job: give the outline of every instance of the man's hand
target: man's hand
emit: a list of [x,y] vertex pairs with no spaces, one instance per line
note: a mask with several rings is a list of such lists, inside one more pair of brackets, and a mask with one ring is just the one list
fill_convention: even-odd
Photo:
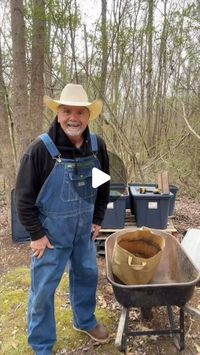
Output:
[[30,246],[33,252],[33,255],[38,258],[38,259],[42,257],[46,248],[48,248],[53,249],[54,247],[49,241],[47,237],[48,236],[45,236],[37,240],[31,242]]
[[92,238],[94,241],[97,237],[101,228],[101,226],[94,224],[92,224],[92,232],[91,230],[92,234]]

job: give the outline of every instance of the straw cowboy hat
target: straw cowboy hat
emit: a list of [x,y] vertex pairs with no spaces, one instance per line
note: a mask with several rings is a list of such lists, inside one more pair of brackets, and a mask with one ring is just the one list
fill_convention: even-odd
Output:
[[103,104],[101,100],[96,100],[92,102],[88,102],[88,97],[85,91],[81,85],[77,84],[67,84],[62,91],[60,96],[60,100],[54,100],[48,96],[44,95],[44,102],[48,108],[57,113],[60,105],[79,106],[87,107],[90,113],[90,117],[88,117],[92,120],[96,118],[101,112],[102,110]]

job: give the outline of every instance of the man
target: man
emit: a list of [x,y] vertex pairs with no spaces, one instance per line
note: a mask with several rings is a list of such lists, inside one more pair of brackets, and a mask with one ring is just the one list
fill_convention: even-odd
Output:
[[54,100],[47,96],[43,97],[45,104],[57,114],[47,134],[43,134],[30,144],[22,159],[18,174],[16,186],[16,202],[19,218],[31,236],[31,248],[33,253],[31,273],[31,286],[28,311],[28,342],[37,355],[50,355],[56,339],[56,331],[54,315],[54,294],[68,262],[69,266],[70,294],[70,301],[73,313],[73,325],[76,330],[85,332],[92,338],[101,343],[108,341],[108,334],[104,326],[98,323],[94,315],[96,303],[96,291],[98,274],[94,241],[99,232],[109,198],[109,183],[105,183],[97,189],[92,188],[92,168],[97,167],[109,175],[109,163],[105,143],[100,137],[90,134],[88,126],[89,121],[96,118],[102,110],[102,102],[98,99],[90,104],[86,93],[81,85],[67,84],[63,90],[59,100]]

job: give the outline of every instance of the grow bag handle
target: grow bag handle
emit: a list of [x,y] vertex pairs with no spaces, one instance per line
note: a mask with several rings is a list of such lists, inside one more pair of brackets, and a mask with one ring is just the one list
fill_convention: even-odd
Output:
[[128,256],[128,265],[135,270],[139,270],[138,271],[143,269],[146,265],[146,262],[142,262],[141,264],[132,264],[132,259],[134,259],[130,256]]

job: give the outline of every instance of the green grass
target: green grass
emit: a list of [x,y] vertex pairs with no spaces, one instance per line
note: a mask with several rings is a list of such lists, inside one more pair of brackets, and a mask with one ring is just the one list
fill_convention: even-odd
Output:
[[[8,273],[2,279],[0,287],[0,303],[1,307],[0,320],[0,354],[3,355],[31,355],[33,353],[27,342],[26,324],[28,297],[30,281],[29,272],[28,268],[16,268],[16,269]],[[87,345],[89,339],[87,335],[79,333],[72,328],[72,314],[69,303],[67,301],[66,292],[68,292],[68,275],[65,274],[57,290],[55,301],[55,309],[57,329],[57,342],[54,349],[55,354],[63,349],[70,351]],[[103,323],[112,334],[115,330],[117,321],[115,317],[116,315],[108,309],[96,307],[96,318]],[[99,346],[96,350],[96,354],[119,354],[112,341],[111,343]]]

